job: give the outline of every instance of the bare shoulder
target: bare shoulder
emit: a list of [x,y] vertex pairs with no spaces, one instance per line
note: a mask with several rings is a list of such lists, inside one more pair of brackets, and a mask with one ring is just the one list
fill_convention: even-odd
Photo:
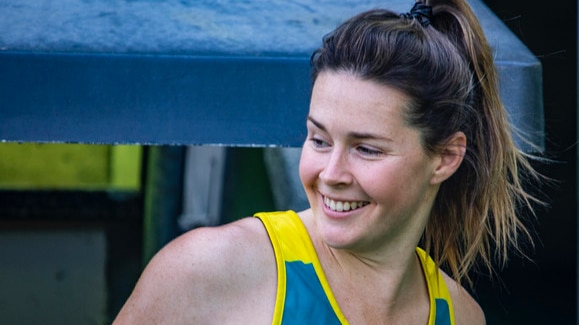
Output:
[[453,279],[445,273],[441,272],[445,281],[451,296],[455,315],[455,321],[457,325],[466,325],[464,324],[473,325],[482,325],[486,324],[485,316],[483,311],[479,304],[475,300],[466,290]]
[[247,218],[219,227],[195,229],[175,239],[160,251],[156,255],[146,267],[133,292],[117,317],[114,324],[133,323],[169,323],[173,324],[188,323],[219,323],[223,324],[236,322],[230,317],[242,317],[243,310],[250,309],[246,305],[254,304],[254,308],[263,308],[266,314],[270,306],[266,303],[270,301],[272,306],[275,299],[276,278],[274,255],[265,229],[258,218]]

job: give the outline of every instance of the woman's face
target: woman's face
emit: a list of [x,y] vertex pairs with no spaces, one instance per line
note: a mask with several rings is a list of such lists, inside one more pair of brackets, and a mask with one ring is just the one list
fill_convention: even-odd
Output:
[[399,91],[372,81],[364,80],[346,72],[322,72],[314,84],[307,124],[308,136],[303,148],[300,164],[300,175],[313,211],[318,232],[325,243],[332,247],[372,251],[390,244],[416,246],[425,226],[438,186],[431,179],[440,159],[435,156],[429,157],[422,148],[419,131],[406,125],[403,116],[403,108],[408,102],[408,98]]

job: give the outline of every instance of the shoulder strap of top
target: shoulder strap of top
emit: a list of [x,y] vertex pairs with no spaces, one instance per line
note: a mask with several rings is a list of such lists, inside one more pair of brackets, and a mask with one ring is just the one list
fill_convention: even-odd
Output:
[[290,211],[266,212],[256,213],[254,216],[260,219],[264,225],[268,233],[274,250],[278,272],[278,286],[274,316],[274,323],[282,319],[283,313],[284,302],[286,291],[286,262],[302,261],[303,263],[312,265],[331,306],[339,320],[344,324],[348,323],[343,315],[331,290],[322,268],[307,230],[298,215],[294,211]]
[[272,220],[272,216],[278,213],[266,212],[254,214],[254,216],[260,219],[264,225],[269,236],[271,244],[272,244],[275,256],[277,269],[277,290],[274,314],[272,324],[281,324],[283,313],[283,309],[285,300],[286,278],[285,265],[283,253],[280,242],[278,239],[276,228]]
[[432,258],[421,248],[417,247],[416,251],[422,265],[423,271],[427,285],[430,301],[430,306],[429,325],[455,325],[453,306],[451,297],[441,272],[439,270]]

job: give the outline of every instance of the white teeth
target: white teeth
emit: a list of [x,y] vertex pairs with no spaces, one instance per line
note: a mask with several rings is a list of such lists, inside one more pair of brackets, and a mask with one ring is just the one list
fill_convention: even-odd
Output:
[[362,201],[354,201],[350,202],[336,201],[330,199],[326,197],[324,197],[324,201],[325,205],[331,209],[331,210],[340,212],[354,210],[358,208],[360,208],[368,204],[368,202]]
[[343,210],[348,211],[350,210],[351,206],[350,202],[345,202],[343,206]]

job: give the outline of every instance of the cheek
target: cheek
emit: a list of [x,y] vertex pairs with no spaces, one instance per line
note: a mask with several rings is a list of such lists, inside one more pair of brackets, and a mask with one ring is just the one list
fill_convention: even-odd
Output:
[[315,164],[309,151],[307,147],[303,147],[301,155],[299,165],[299,175],[302,182],[306,187],[314,181],[317,177],[315,169]]
[[402,160],[391,164],[383,165],[378,168],[374,168],[366,167],[362,173],[358,173],[357,178],[358,182],[363,186],[365,192],[377,201],[397,202],[401,203],[409,199],[413,200],[415,195],[421,195],[422,191],[426,186],[423,177],[424,171],[421,167],[415,166],[415,162]]
[[390,201],[396,201],[399,196],[402,196],[405,191],[404,186],[403,176],[388,168],[366,168],[363,173],[358,173],[356,176],[356,180],[359,185],[367,195],[377,202]]

